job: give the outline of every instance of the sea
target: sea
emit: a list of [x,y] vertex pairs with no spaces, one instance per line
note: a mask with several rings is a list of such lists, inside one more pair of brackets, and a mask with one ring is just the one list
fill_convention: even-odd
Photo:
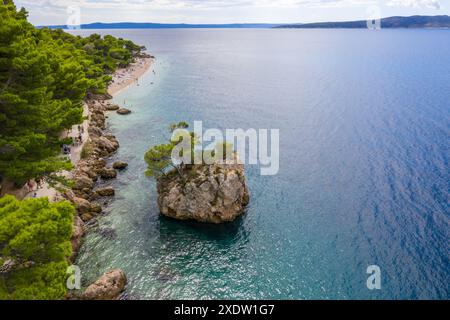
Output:
[[[152,68],[136,83],[116,96],[113,101],[133,111],[127,116],[108,114],[108,130],[118,138],[121,148],[107,162],[124,161],[130,165],[116,180],[102,183],[116,188],[116,197],[104,201],[104,213],[88,233],[77,260],[84,287],[110,269],[122,268],[129,278],[124,298],[133,299],[450,299],[450,287],[450,30],[376,30],[235,29],[134,29],[130,30],[76,30],[71,32],[84,36],[93,33],[107,34],[128,39],[144,46],[156,58]],[[170,137],[169,124],[181,121],[202,121],[204,129],[279,129],[279,172],[272,176],[261,175],[261,164],[245,164],[251,199],[244,215],[231,224],[215,225],[176,221],[161,216],[158,209],[155,179],[145,177],[144,153],[152,146],[166,142]]]

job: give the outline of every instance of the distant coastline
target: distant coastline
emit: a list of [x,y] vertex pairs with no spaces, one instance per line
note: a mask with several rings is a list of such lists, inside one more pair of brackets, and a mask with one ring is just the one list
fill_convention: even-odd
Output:
[[[79,25],[79,29],[273,29],[287,28],[294,29],[298,28],[301,29],[333,29],[337,28],[344,29],[358,29],[367,28],[367,20],[356,20],[354,21],[320,22],[312,23],[292,23],[288,24],[274,23],[242,23],[220,24],[186,24],[154,23],[132,22],[103,23],[99,22]],[[386,28],[445,29],[450,28],[450,16],[446,15],[439,15],[437,16],[415,16],[403,17],[399,16],[393,17],[389,17],[381,19],[381,27]],[[66,25],[52,25],[48,26],[38,26],[38,28],[63,29],[74,29]]]
[[[444,15],[439,16],[421,16],[399,17],[390,17],[381,19],[380,24],[381,28],[386,28],[391,29],[395,28],[420,29],[445,29],[450,28],[450,16]],[[325,22],[301,24],[297,24],[281,25],[274,28],[287,28],[310,29],[363,29],[367,28],[367,20],[359,20],[357,21],[331,22]]]
[[[81,29],[205,29],[209,28],[214,29],[234,29],[245,28],[254,29],[261,28],[263,29],[272,28],[282,25],[279,23],[242,23],[220,24],[186,24],[152,23],[130,22],[104,23],[98,22],[94,22],[96,23],[83,24],[78,27]],[[69,28],[69,26],[65,25],[51,25],[49,26],[37,26],[37,28],[64,29],[74,29],[73,27]]]

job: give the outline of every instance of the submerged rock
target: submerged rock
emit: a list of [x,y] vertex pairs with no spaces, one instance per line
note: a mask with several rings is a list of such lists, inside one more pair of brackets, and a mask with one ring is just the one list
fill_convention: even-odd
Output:
[[249,202],[249,193],[244,173],[244,166],[241,164],[229,164],[195,165],[183,169],[183,178],[178,175],[175,170],[169,175],[158,180],[158,204],[162,214],[169,217],[181,220],[195,220],[200,222],[215,223],[219,223],[230,222],[234,220],[244,212],[245,207]]
[[124,289],[127,283],[126,275],[121,269],[115,269],[108,272],[103,275],[86,289],[82,296],[82,299],[89,300],[117,300]]
[[166,267],[161,267],[154,271],[152,275],[154,278],[161,282],[168,282],[176,280],[179,277],[173,271]]
[[99,229],[98,232],[102,237],[108,240],[113,240],[117,238],[117,233],[115,229],[111,228],[104,227],[104,228]]

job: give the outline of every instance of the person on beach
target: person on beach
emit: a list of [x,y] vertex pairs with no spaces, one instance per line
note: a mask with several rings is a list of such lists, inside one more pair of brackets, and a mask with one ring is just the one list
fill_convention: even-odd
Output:
[[82,134],[80,133],[78,138],[79,142],[80,146],[81,145],[83,141]]
[[28,192],[29,192],[33,191],[34,187],[33,181],[31,180],[30,179],[27,183]]
[[63,147],[63,152],[65,155],[70,154],[71,150],[69,146],[65,145]]
[[36,190],[39,190],[41,187],[42,180],[41,178],[37,178],[35,179],[36,185]]

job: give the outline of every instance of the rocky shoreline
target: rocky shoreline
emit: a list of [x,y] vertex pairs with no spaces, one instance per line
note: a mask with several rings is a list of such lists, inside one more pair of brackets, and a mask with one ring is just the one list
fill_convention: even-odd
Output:
[[74,220],[74,234],[72,240],[74,254],[73,258],[75,258],[81,244],[81,239],[85,232],[85,225],[102,212],[102,207],[95,201],[102,197],[113,196],[115,192],[111,187],[103,188],[96,188],[100,179],[114,179],[117,175],[117,171],[111,167],[107,166],[106,158],[116,152],[119,147],[119,143],[115,137],[106,132],[106,119],[107,105],[111,104],[105,101],[110,97],[106,96],[101,99],[98,97],[94,100],[87,100],[86,103],[89,109],[90,119],[88,131],[90,140],[86,142],[83,148],[83,155],[76,167],[72,172],[72,179],[74,182],[72,189],[65,190],[62,194],[63,197],[73,203],[77,210],[77,215]]
[[[80,159],[71,173],[74,184],[72,188],[62,191],[61,196],[75,205],[78,214],[74,217],[72,240],[73,253],[70,259],[71,263],[75,261],[83,242],[83,238],[91,226],[95,225],[96,219],[103,211],[101,200],[114,196],[115,190],[111,187],[100,187],[99,182],[116,178],[119,171],[127,168],[127,163],[120,161],[115,162],[112,166],[108,166],[106,159],[115,153],[119,147],[119,143],[115,136],[106,131],[106,112],[115,111],[122,115],[120,106],[113,104],[109,101],[113,98],[109,93],[104,95],[89,95],[85,102],[89,110],[88,139],[84,144]],[[69,294],[68,298],[89,299],[117,299],[126,285],[126,276],[119,268],[103,274],[97,281],[92,284],[80,295],[74,296]],[[147,71],[154,57],[147,56],[148,61],[143,61]],[[130,74],[136,69],[131,69]]]

